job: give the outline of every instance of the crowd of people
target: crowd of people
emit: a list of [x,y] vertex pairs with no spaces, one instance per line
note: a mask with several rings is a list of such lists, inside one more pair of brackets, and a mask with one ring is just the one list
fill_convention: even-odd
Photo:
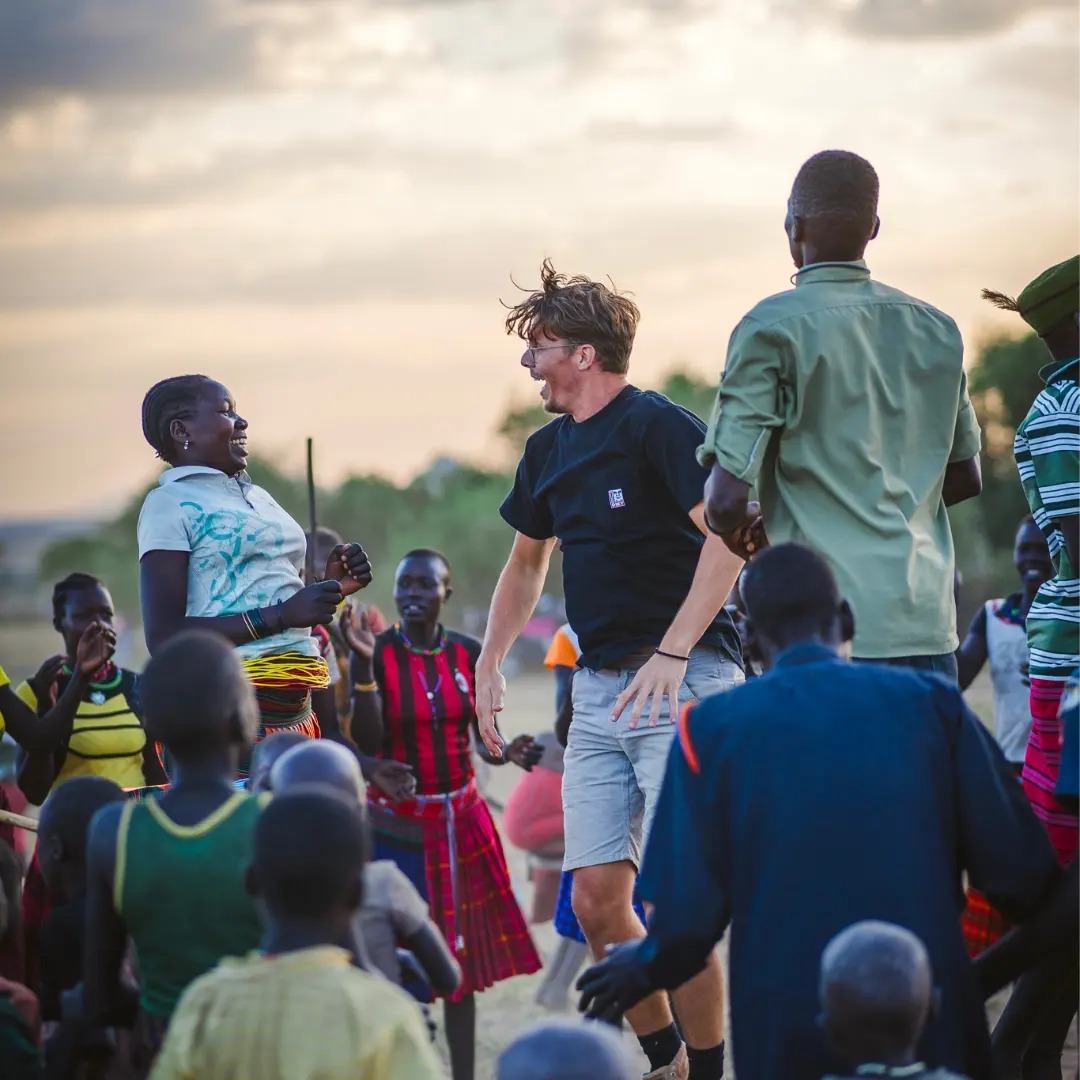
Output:
[[[18,788],[41,811],[26,872],[5,843],[33,823],[0,805],[0,1072],[14,1080],[439,1078],[432,1004],[439,999],[452,1080],[477,1077],[477,996],[498,982],[542,968],[529,924],[554,920],[561,941],[536,995],[539,1005],[565,1009],[576,984],[584,1017],[505,1033],[497,1080],[623,1080],[642,1073],[652,1080],[719,1080],[731,1055],[740,1080],[798,1080],[866,1076],[929,1080],[1059,1080],[1062,1048],[1077,1010],[1077,695],[1066,693],[1080,663],[1080,256],[1053,267],[1017,295],[986,298],[1020,315],[1045,342],[1053,362],[1016,440],[1017,472],[1030,508],[1016,535],[1017,593],[987,601],[959,641],[948,506],[979,496],[981,434],[967,390],[961,336],[947,314],[871,278],[863,254],[878,232],[878,176],[852,152],[823,151],[796,175],[785,218],[795,286],[757,304],[735,328],[710,422],[627,380],[639,309],[611,286],[543,266],[540,282],[505,317],[552,421],[529,438],[501,514],[512,534],[481,642],[446,626],[452,561],[429,547],[403,553],[394,572],[395,623],[353,599],[374,575],[364,547],[325,529],[309,536],[246,472],[248,424],[227,387],[203,375],[182,375],[153,385],[143,401],[142,432],[166,466],[137,523],[142,619],[150,660],[141,675],[114,665],[115,611],[106,584],[79,572],[56,585],[52,612],[65,649],[14,691],[0,668],[2,726],[20,748]],[[497,718],[508,702],[502,664],[540,599],[553,549],[560,545],[567,619],[548,652],[557,690],[551,729],[504,739]],[[498,827],[477,783],[476,761],[523,770],[503,814],[507,838],[528,852],[533,906],[519,907]],[[993,734],[970,712],[962,693],[988,662],[995,696]],[[1014,991],[992,1035],[984,1001],[1011,982]],[[729,941],[727,994],[717,942]]]

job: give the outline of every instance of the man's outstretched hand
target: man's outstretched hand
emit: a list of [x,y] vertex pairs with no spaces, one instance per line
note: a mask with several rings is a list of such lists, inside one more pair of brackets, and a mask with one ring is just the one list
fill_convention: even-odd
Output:
[[607,946],[607,958],[583,972],[575,987],[582,993],[578,1009],[589,1018],[617,1024],[627,1011],[657,989],[652,984],[646,965],[641,958],[641,941]]

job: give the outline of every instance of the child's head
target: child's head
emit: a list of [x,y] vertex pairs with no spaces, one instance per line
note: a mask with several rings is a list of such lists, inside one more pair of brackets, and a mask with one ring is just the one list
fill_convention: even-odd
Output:
[[342,744],[328,740],[305,740],[305,745],[290,749],[288,753],[280,756],[271,771],[270,786],[275,793],[281,794],[312,785],[323,785],[331,788],[341,795],[363,805],[366,787],[356,755]]
[[309,785],[291,792],[276,795],[259,817],[255,830],[253,859],[248,875],[249,891],[263,900],[271,924],[300,924],[324,928],[327,942],[340,941],[350,932],[351,923],[363,896],[363,873],[368,857],[368,835],[362,806],[330,788]]
[[496,1080],[628,1080],[641,1074],[633,1066],[626,1047],[616,1030],[602,1023],[565,1020],[548,1020],[524,1032],[501,1054],[496,1065]]
[[139,686],[148,734],[165,745],[171,756],[180,765],[219,758],[232,763],[231,768],[252,743],[258,722],[258,711],[253,690],[234,647],[222,636],[208,631],[193,630],[183,632],[170,639],[151,659],[140,679]]
[[80,775],[54,787],[43,805],[39,821],[37,851],[40,870],[51,895],[62,902],[71,899],[85,887],[85,866],[87,839],[91,820],[102,807],[123,800],[124,794],[118,785],[102,777]]
[[254,793],[259,793],[271,790],[271,772],[276,762],[287,752],[312,740],[307,736],[295,731],[283,731],[263,739],[254,746],[251,756],[248,786],[248,790]]
[[830,1046],[853,1067],[871,1063],[892,1066],[911,1063],[933,1004],[932,974],[927,951],[917,936],[897,925],[876,921],[864,921],[848,927],[829,942],[822,954],[819,993],[824,1025]]

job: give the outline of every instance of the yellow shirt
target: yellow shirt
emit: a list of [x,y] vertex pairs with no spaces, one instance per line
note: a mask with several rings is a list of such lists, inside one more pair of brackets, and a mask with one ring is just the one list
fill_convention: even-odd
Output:
[[271,957],[254,954],[244,959],[228,959],[189,986],[173,1015],[164,1044],[151,1074],[151,1080],[442,1080],[443,1076],[417,1006],[402,990],[382,978],[353,967],[348,951],[330,946],[319,946]]
[[[55,779],[53,787],[75,776],[100,776],[112,781],[125,790],[135,790],[145,787],[143,751],[146,745],[146,737],[141,722],[131,709],[121,686],[107,693],[103,701],[84,700],[79,704],[68,741],[63,764]],[[36,712],[38,703],[35,692],[28,682],[22,682],[15,693]]]

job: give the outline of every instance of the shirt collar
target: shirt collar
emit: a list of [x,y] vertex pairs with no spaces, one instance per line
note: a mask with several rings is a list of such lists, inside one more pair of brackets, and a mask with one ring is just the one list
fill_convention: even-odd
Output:
[[[171,467],[163,472],[159,477],[158,482],[160,486],[198,476],[216,477],[225,480],[231,479],[220,470],[205,465],[188,465],[190,466]],[[250,481],[245,471],[236,475],[242,486]]]
[[819,642],[804,642],[790,646],[777,656],[772,667],[777,668],[827,662],[839,661],[839,656],[833,649]]
[[1076,377],[1076,365],[1080,363],[1080,359],[1075,359],[1062,363],[1056,361],[1039,369],[1039,376],[1045,385],[1050,385],[1056,381],[1071,374]]
[[869,280],[870,272],[864,260],[839,262],[825,262],[809,264],[798,270],[792,279],[797,288],[809,284],[828,282],[853,283]]

